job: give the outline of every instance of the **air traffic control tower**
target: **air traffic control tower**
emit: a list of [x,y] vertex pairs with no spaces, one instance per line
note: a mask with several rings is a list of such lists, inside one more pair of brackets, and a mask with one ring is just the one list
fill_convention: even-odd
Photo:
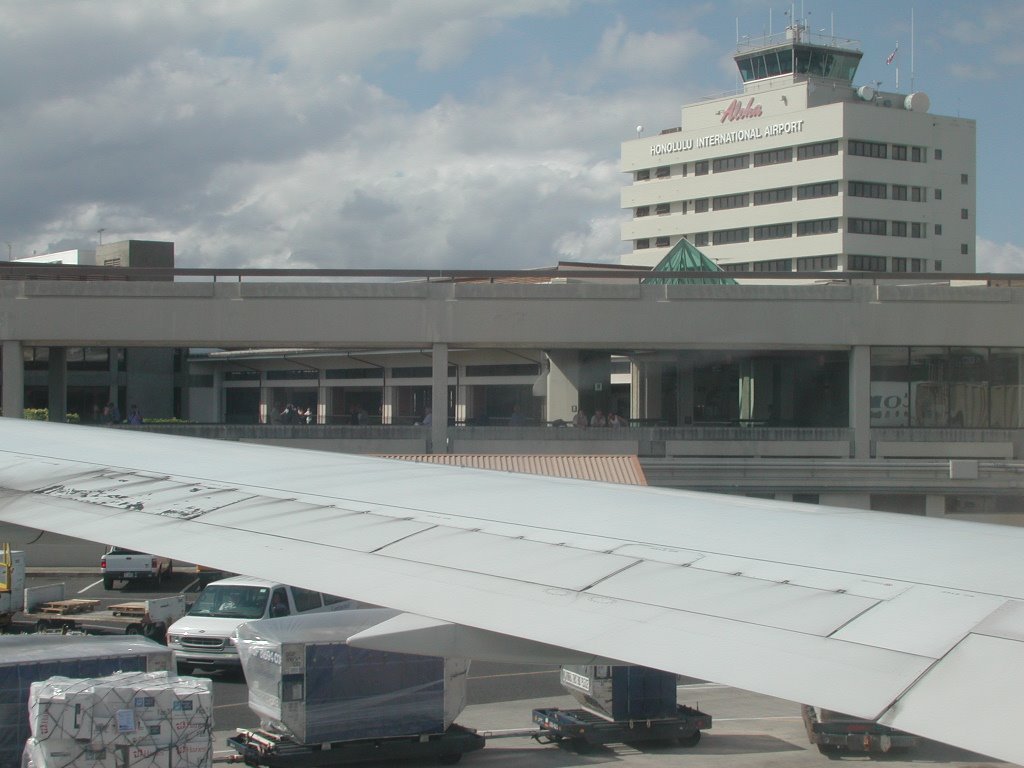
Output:
[[975,121],[932,114],[924,92],[898,93],[855,81],[863,54],[856,41],[810,33],[803,23],[794,23],[782,33],[740,43],[734,56],[743,85],[741,91],[684,105],[680,125],[622,143],[622,170],[630,175],[630,183],[622,189],[621,204],[633,214],[622,226],[622,237],[629,245],[624,264],[654,266],[683,237],[723,268],[732,271],[772,271],[973,272],[975,268]]

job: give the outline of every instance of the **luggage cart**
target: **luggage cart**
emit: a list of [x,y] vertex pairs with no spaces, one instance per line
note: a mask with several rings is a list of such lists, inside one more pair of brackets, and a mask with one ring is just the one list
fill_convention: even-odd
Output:
[[584,709],[565,710],[556,708],[533,709],[533,721],[541,729],[532,737],[540,743],[555,743],[572,747],[579,751],[586,751],[595,746],[611,743],[634,743],[655,741],[676,743],[681,746],[692,747],[700,741],[701,731],[712,728],[712,716],[695,709],[679,704],[675,717],[641,720],[611,721]]

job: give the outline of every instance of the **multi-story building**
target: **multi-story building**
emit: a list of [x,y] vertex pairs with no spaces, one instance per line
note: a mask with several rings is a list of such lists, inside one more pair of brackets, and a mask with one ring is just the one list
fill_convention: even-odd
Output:
[[655,265],[684,237],[728,271],[772,271],[973,272],[975,268],[975,121],[931,114],[927,94],[883,92],[870,85],[853,85],[861,53],[854,42],[810,34],[804,26],[796,23],[781,34],[740,46],[735,58],[743,83],[743,92],[683,106],[681,126],[622,143],[622,167],[633,179],[621,192],[622,206],[633,211],[621,234],[633,247],[621,260],[632,265]]

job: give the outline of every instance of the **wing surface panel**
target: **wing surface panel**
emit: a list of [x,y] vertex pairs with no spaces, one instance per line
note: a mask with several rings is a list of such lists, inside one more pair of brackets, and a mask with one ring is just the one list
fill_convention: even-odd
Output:
[[[931,670],[879,720],[887,725],[987,754],[1021,763],[1023,756],[1020,744],[1019,717],[1021,710],[1021,692],[1024,688],[1024,643],[1005,639],[970,634]],[[984,690],[985,696],[971,696],[965,691]]]
[[821,636],[826,636],[875,605],[878,601],[857,596],[753,579],[742,575],[717,573],[693,567],[668,566],[656,563],[644,563],[616,575],[588,590],[588,594],[595,594],[626,601],[658,605],[666,608],[720,617],[736,621]]
[[835,633],[836,639],[873,645],[938,659],[943,656],[986,618],[1007,601],[1003,597],[970,593],[961,593],[917,585],[859,617]]

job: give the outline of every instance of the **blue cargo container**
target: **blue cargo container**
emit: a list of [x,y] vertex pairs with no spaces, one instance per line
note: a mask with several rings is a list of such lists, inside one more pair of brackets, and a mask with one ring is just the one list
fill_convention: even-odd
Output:
[[396,614],[384,609],[362,609],[257,621],[239,627],[237,645],[248,685],[250,709],[261,718],[261,726],[286,734],[303,744],[444,733],[465,705],[465,681],[468,661],[368,650],[347,646],[347,638]]
[[608,720],[615,721],[674,717],[677,709],[677,679],[675,674],[640,666],[578,665],[562,667],[561,681],[564,687],[588,710]]
[[155,672],[169,670],[172,656],[166,647],[141,637],[108,636],[18,635],[0,635],[0,768],[20,768],[23,749],[30,735],[28,703],[31,684],[57,676],[73,678],[92,678],[106,676],[119,671]]

